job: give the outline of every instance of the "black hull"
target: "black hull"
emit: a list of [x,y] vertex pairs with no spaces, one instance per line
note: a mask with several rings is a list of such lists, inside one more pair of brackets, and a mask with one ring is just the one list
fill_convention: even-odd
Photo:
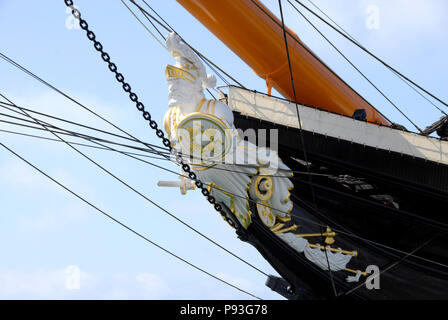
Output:
[[[360,255],[349,262],[349,268],[364,270],[369,265],[377,265],[381,270],[379,290],[369,290],[360,282],[355,284],[346,282],[347,271],[332,272],[335,290],[332,286],[329,273],[312,264],[303,255],[296,252],[277,237],[256,218],[248,230],[247,238],[273,266],[283,278],[296,288],[297,295],[293,298],[308,299],[328,299],[336,297],[343,298],[372,299],[448,299],[448,166],[357,144],[331,137],[302,131],[310,172],[328,176],[313,175],[311,181],[306,174],[295,174],[292,199],[296,206],[292,213],[293,220],[303,232],[320,232],[319,224],[334,228],[337,232],[335,247],[358,251]],[[290,128],[235,113],[235,126],[242,129],[252,128],[279,129],[279,156],[293,171],[307,172],[304,160],[299,129]],[[314,190],[315,201],[310,186]]]

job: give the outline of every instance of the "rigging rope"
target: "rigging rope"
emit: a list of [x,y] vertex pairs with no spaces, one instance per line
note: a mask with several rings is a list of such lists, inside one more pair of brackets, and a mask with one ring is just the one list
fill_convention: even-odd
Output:
[[[165,152],[159,151],[155,152],[151,150],[141,148],[134,146],[121,144],[88,135],[82,133],[78,133],[64,129],[51,125],[54,128],[61,130],[65,130],[66,134],[76,137],[82,138],[88,140],[88,141],[93,140],[101,141],[105,143],[117,144],[118,145],[156,154],[169,154],[169,152]],[[111,135],[121,138],[133,141],[135,140],[126,137],[95,128],[71,121],[57,117],[44,113],[39,112],[28,108],[20,107],[24,110],[47,117],[72,124]],[[328,174],[310,173],[302,171],[293,170],[289,170],[278,168],[278,170],[283,171],[290,173],[297,174],[311,174],[315,176],[324,176],[326,177],[333,176]],[[6,109],[16,113],[23,114],[19,112],[7,107],[7,106],[16,107],[13,105],[8,103],[0,102],[0,106]],[[232,169],[214,167],[214,169],[219,170],[232,172],[237,173],[247,173],[243,171],[239,171]],[[28,120],[0,113],[0,115],[17,119],[27,122],[33,122]],[[237,164],[232,164],[234,165],[244,167],[256,167],[255,165]],[[152,145],[153,147],[168,151],[168,149],[156,145]],[[283,175],[267,175],[273,177],[288,178]],[[30,128],[41,130],[42,129],[30,126]],[[164,158],[163,160],[171,161],[171,160]],[[21,124],[14,123],[13,124],[19,125]],[[50,124],[47,121],[46,124]],[[212,163],[218,163],[217,161]],[[59,132],[63,134],[64,132]],[[144,142],[148,144],[150,143]]]
[[418,84],[410,79],[406,76],[397,70],[375,55],[356,41],[351,38],[340,31],[317,14],[302,3],[302,2],[295,0],[298,4],[322,21],[355,45],[372,57],[383,65],[390,70],[394,72],[401,77],[419,89],[439,102],[448,108],[448,103],[442,100],[433,94],[428,91]]
[[[101,141],[107,143],[116,144],[122,146],[126,146],[121,144],[85,135],[85,134],[80,135],[76,133],[69,131],[69,133],[61,131],[54,131],[60,134],[64,134],[84,139],[102,146],[105,146],[97,141]],[[445,230],[447,228],[446,224],[416,215],[402,210],[397,210],[402,214],[409,216],[413,218],[418,218],[419,220]],[[161,169],[172,173],[177,175],[177,173],[173,171],[157,165],[152,163],[147,163]],[[34,129],[45,130],[41,128],[37,128],[33,126],[21,125],[27,127]],[[20,124],[15,123],[3,120],[0,120],[0,122],[4,122],[6,123],[20,125]],[[375,202],[360,198],[356,198],[366,202],[373,203]],[[237,172],[236,170],[221,168],[226,171]],[[309,182],[301,180],[296,177],[293,179],[299,180],[305,183],[309,184]],[[49,124],[47,124],[58,130],[64,130],[59,128]],[[307,172],[297,171],[293,171],[303,174],[308,174]],[[248,200],[261,205],[265,205],[253,200]],[[181,174],[179,175],[189,179],[189,177]],[[221,190],[232,194],[232,192],[225,190]],[[143,149],[135,148],[138,150],[147,151]],[[335,192],[339,192],[338,191],[331,189],[331,191]],[[332,176],[334,175],[320,175],[322,176]],[[243,198],[241,195],[233,195]],[[138,159],[136,160],[143,161],[142,159]],[[22,119],[22,121],[30,121]],[[322,186],[318,185],[317,186],[322,188]],[[315,175],[319,175],[321,174],[312,174]],[[278,209],[272,208],[276,210]]]
[[[333,230],[338,233],[346,235],[346,236],[361,240],[361,241],[373,244],[377,246],[382,247],[391,251],[394,251],[405,255],[410,253],[385,245],[372,240],[361,237],[351,232],[346,231],[341,229],[335,229],[333,226]],[[410,255],[413,257],[420,260],[424,261],[447,268],[448,268],[448,265],[443,264],[439,262],[428,259],[414,255]],[[150,162],[141,159],[135,158],[134,159],[141,161],[150,165],[155,166],[162,170],[169,172],[175,175],[178,175],[178,173],[163,167],[158,166]],[[316,223],[315,221],[299,216],[297,216],[292,213],[293,216],[298,219],[312,224],[317,226],[326,227],[326,225]],[[104,148],[113,151],[117,151],[116,149],[110,148]],[[333,221],[330,222],[334,225],[337,225],[337,223]],[[298,200],[297,195],[296,197],[293,193],[293,197]],[[167,161],[167,159],[163,158],[161,160]],[[232,194],[235,196],[239,197],[239,195]],[[307,172],[299,172],[305,174]],[[85,137],[79,137],[85,139]],[[124,154],[127,152],[121,152]],[[312,210],[314,208],[308,208]],[[35,128],[38,129],[43,129],[39,128]],[[187,176],[183,176],[187,178]],[[223,190],[227,192],[227,190]]]
[[306,16],[302,14],[302,12],[291,3],[290,0],[287,0],[290,5],[313,27],[339,54],[369,83],[376,90],[398,111],[421,133],[423,132],[405,113],[388,97],[384,94],[382,90],[381,90],[355,65],[322,33]]
[[[124,1],[125,0],[120,0],[122,3],[128,10],[136,19],[146,30],[149,34],[150,33],[153,38],[163,47],[165,47],[165,46],[149,29],[138,17],[132,10]],[[162,38],[165,38],[151,21],[150,22],[156,30],[157,31],[158,31]]]
[[[138,141],[131,138],[120,135],[96,128],[65,119],[40,112],[26,108],[22,107],[19,107],[22,109],[29,112],[40,115],[60,121],[65,122],[70,124],[88,129],[99,132],[109,135],[117,137],[123,139],[135,142],[139,142]],[[9,103],[0,102],[0,106],[5,108],[13,112],[21,114],[23,113],[21,113],[12,109],[6,107],[4,106],[17,107],[17,105],[13,105]],[[169,152],[169,149],[153,144],[145,142],[145,144],[146,144],[158,149]]]
[[[22,136],[51,141],[56,142],[63,142],[59,140],[42,136],[27,134],[20,132],[0,129],[0,132],[8,133],[17,135]],[[67,141],[67,143],[74,145],[91,148],[110,151],[116,151],[104,147],[100,147],[87,144],[79,143],[72,141]],[[167,160],[164,158],[136,153],[135,153],[123,151],[124,154],[130,154],[136,156],[149,158],[159,160]]]
[[234,218],[233,215],[228,214],[221,204],[217,202],[215,197],[210,192],[206,186],[199,180],[195,172],[191,168],[190,166],[175,149],[171,147],[171,143],[169,139],[165,137],[165,133],[159,128],[157,122],[153,120],[150,113],[145,110],[145,106],[138,98],[137,94],[133,92],[130,85],[125,81],[125,77],[119,72],[116,64],[112,62],[109,54],[105,52],[102,44],[97,40],[94,32],[90,30],[87,22],[81,16],[80,11],[73,6],[73,0],[64,0],[67,7],[70,8],[75,19],[79,21],[79,25],[86,33],[87,38],[94,44],[93,46],[96,51],[101,54],[102,60],[107,64],[110,71],[114,74],[116,79],[122,86],[123,91],[128,94],[131,101],[135,103],[137,110],[141,112],[144,119],[148,121],[151,128],[156,131],[157,137],[161,139],[166,147],[170,148],[170,152],[175,156],[177,161],[184,171],[195,184],[197,188],[201,189],[201,193],[205,196],[207,200],[229,225],[241,231],[242,227],[237,219]]
[[153,147],[141,141],[129,133],[119,127],[113,123],[79,102],[75,99],[44,80],[33,73],[16,62],[0,52],[0,58],[1,58],[12,65],[40,82],[49,88],[53,90],[87,111],[113,127],[123,133],[149,148],[156,151]]
[[[144,4],[153,12],[157,15],[158,18],[162,20],[165,26],[152,16],[150,15],[152,19],[154,19],[161,25],[169,32],[174,32],[179,35],[186,45],[193,50],[208,67],[227,85],[231,85],[214,67],[218,68],[219,67],[204,56],[204,55],[194,48],[188,43],[174,30],[164,18],[159,15],[157,11],[152,8],[145,0],[143,0]],[[147,16],[147,12],[138,5],[136,4],[134,0],[131,0],[132,3],[139,8],[142,13],[144,13],[148,20],[152,23]],[[226,73],[226,72],[219,68],[222,72],[235,82],[242,85],[232,77]],[[207,91],[211,94],[208,88]]]
[[[419,250],[426,246],[435,239],[438,235],[436,234],[426,241],[417,247],[411,252],[390,265],[386,268],[382,270],[376,275],[373,277],[378,278],[381,274],[385,273],[391,269],[404,261],[410,256]],[[363,286],[364,286],[364,283],[360,283],[355,287],[351,289],[340,295],[338,296],[348,295]]]
[[[76,133],[69,131],[69,133],[62,131],[55,131],[55,132],[84,139],[91,142],[100,145],[100,146],[105,146],[97,141],[100,141],[106,143],[114,144],[122,146],[126,146],[121,144],[94,137],[88,136],[84,134],[80,135]],[[397,210],[402,214],[415,218],[419,219],[419,220],[445,230],[448,227],[444,224],[434,220],[422,217],[416,215],[402,210]],[[133,157],[137,160],[147,163],[160,169],[188,179],[190,178],[186,175],[180,174],[174,171],[146,161]],[[280,211],[285,212],[259,202],[251,199],[249,199],[250,202],[271,208]],[[220,190],[228,193],[240,198],[246,198],[235,194],[230,191],[218,188]],[[333,175],[318,174],[314,173],[309,173],[316,176],[321,176],[332,177]],[[21,126],[29,127],[33,129],[44,130],[44,129],[31,126],[23,125]],[[304,183],[309,184],[309,181],[300,180],[299,177],[294,177],[295,180],[299,180]],[[0,122],[7,122],[5,123],[20,125],[20,124],[10,122],[4,120],[0,120]],[[356,198],[365,202],[376,203],[362,198]],[[226,171],[235,172],[239,171],[223,168],[219,168]],[[298,171],[292,171],[302,174],[308,175],[308,172]],[[64,130],[49,124],[47,124],[58,130]],[[147,150],[136,148],[138,150],[146,151]],[[112,149],[118,152],[125,153],[118,150]],[[332,192],[338,192],[338,191],[331,189]],[[21,121],[30,121],[24,119]],[[323,186],[315,185],[321,188]],[[109,145],[106,147],[110,149]],[[209,184],[204,184],[207,186]],[[0,92],[0,96],[2,95]]]
[[198,55],[209,68],[213,70],[215,74],[219,77],[228,85],[231,84],[227,80],[220,75],[221,74],[214,69],[216,68],[230,79],[239,85],[240,87],[245,88],[240,82],[226,72],[212,61],[205,56],[188,43],[185,39],[181,37],[179,33],[158,14],[158,12],[153,9],[147,2],[143,0],[146,6],[158,16],[163,22],[163,23],[150,14],[133,0],[130,0],[145,16],[149,21],[149,17],[155,21],[164,28],[167,32],[174,32],[180,36],[182,41]]
[[[165,153],[157,152],[152,152],[152,151],[133,146],[123,144],[95,137],[90,136],[85,134],[77,133],[67,130],[61,129],[54,126],[50,126],[55,128],[54,132],[56,132],[59,134],[67,135],[73,137],[84,139],[92,142],[97,141],[101,141],[105,143],[112,144],[124,147],[126,147],[154,154],[165,155]],[[0,122],[32,129],[41,130],[46,130],[41,128],[37,127],[9,121],[4,120],[0,120]],[[34,123],[32,121],[24,119],[19,119],[21,121]],[[8,117],[14,117],[9,115]]]
[[[285,25],[284,20],[282,7],[281,0],[278,0],[279,7],[281,19],[281,27],[283,32],[285,48],[290,76],[290,78],[297,115],[300,137],[300,142],[302,146],[304,158],[305,163],[309,164],[308,163],[306,148],[302,130],[300,114],[297,99],[292,68],[288,45]],[[330,280],[334,295],[337,296],[337,292],[332,272],[329,261],[328,256],[327,250],[324,250],[328,268]],[[309,186],[311,191],[313,204],[317,210],[317,206],[314,189],[311,175],[308,175]],[[322,242],[324,242],[325,238],[323,235],[325,231],[323,227],[320,227],[320,231]],[[307,171],[310,172],[310,169],[308,165],[306,165]],[[321,223],[320,218],[317,222]]]
[[[122,3],[130,12],[136,19],[151,35],[162,47],[166,49],[166,46],[154,35],[138,17],[132,10],[124,1],[125,0],[120,0]],[[145,17],[157,31],[161,36],[164,41],[165,39],[165,38],[161,32],[159,30],[147,16],[145,14]],[[211,91],[207,88],[206,90],[214,100],[217,100],[215,96],[211,93]]]
[[114,222],[156,247],[175,258],[203,273],[225,284],[258,300],[263,300],[255,295],[245,290],[240,288],[221,278],[212,274],[204,269],[199,267],[185,259],[163,247],[135,230],[96,206],[73,191],[55,179],[24,158],[8,147],[4,144],[0,142],[0,146],[1,146],[5,149],[24,162],[71,194],[94,209]]
[[[158,146],[144,142],[138,139],[103,117],[97,114],[87,107],[72,97],[50,84],[46,81],[21,65],[7,56],[0,52],[0,58],[1,58],[12,65],[33,78],[37,80],[43,84],[76,104],[112,126],[132,138],[132,140],[140,143],[146,146],[150,146],[160,148],[164,148],[159,146]],[[163,154],[156,150],[152,150],[157,154]],[[172,161],[170,158],[164,155],[167,160]],[[303,173],[298,171],[297,171],[298,174]],[[297,172],[291,171],[295,174]],[[147,150],[139,149],[145,151]],[[240,164],[238,165],[245,166]]]
[[[389,68],[388,68],[395,76],[408,86],[415,92],[429,103],[432,105],[444,115],[448,115],[448,114],[437,106],[434,102],[430,100],[407,81],[402,77],[395,71]],[[327,14],[311,0],[308,0],[312,5],[324,15],[344,33],[351,39],[359,45],[362,46],[360,42],[358,41],[348,32],[333,19]]]
[[[286,29],[286,33],[300,46],[314,57],[323,64],[325,65],[325,63],[321,61],[319,57],[318,57],[304,45],[293,35],[287,30]],[[256,2],[256,1],[252,0],[250,1],[256,6],[268,17],[276,24],[281,28],[283,26],[273,17],[262,7]],[[422,132],[412,121],[408,119],[420,132]],[[408,118],[407,116],[404,117]],[[377,112],[379,112],[378,109]]]
[[[86,21],[82,19],[79,11],[73,7],[73,1],[65,0],[65,4],[72,9],[72,13],[75,18],[79,20],[80,27],[85,30],[89,39],[94,42],[94,46],[97,51],[101,52],[102,59],[109,65],[109,69],[115,74],[118,82],[123,84],[123,90],[128,93],[130,100],[136,103],[137,109],[143,113],[143,117],[148,120],[152,129],[156,130],[157,136],[163,140],[164,145],[171,150],[170,141],[164,137],[164,133],[158,127],[156,122],[152,120],[149,112],[145,111],[144,105],[138,101],[137,95],[131,91],[130,85],[124,81],[124,76],[120,73],[118,73],[116,65],[110,61],[110,57],[107,53],[103,51],[103,46],[97,41],[94,33],[88,29],[88,25]],[[235,222],[228,217],[223,211],[221,206],[209,192],[206,187],[204,187],[202,182],[198,180],[195,173],[191,171],[191,169],[188,164],[183,161],[184,160],[180,157],[176,159],[182,167],[184,171],[188,174],[189,178],[195,181],[197,187],[201,189],[203,195],[207,197],[207,199],[231,226],[235,226]],[[86,157],[95,164],[104,170],[101,166],[86,156],[74,147],[69,144],[66,144],[82,155]],[[62,139],[54,133],[53,134],[62,140]],[[155,204],[151,200],[147,199],[152,203]],[[114,177],[118,178],[109,173]],[[120,179],[119,181],[123,183]]]
[[[70,144],[54,132],[51,132],[56,138],[65,143],[71,148],[83,157],[95,165],[135,193],[150,203],[175,220],[199,235],[213,244],[231,255],[264,275],[268,276],[267,274],[248,262],[221,245],[179,218],[143,194],[118,177],[110,171],[88,156]],[[19,109],[28,117],[34,120],[34,122],[42,126],[45,130],[49,131],[47,125],[40,122],[29,114],[0,93],[0,94],[12,104]],[[108,147],[103,145],[103,147],[109,148]]]
[[[342,234],[352,238],[357,239],[363,242],[392,251],[405,255],[410,253],[378,242],[373,240],[362,237],[350,231],[346,228],[327,216],[324,217],[328,222],[328,223],[332,225],[332,230],[339,234]],[[294,194],[292,196],[296,201],[300,202],[301,207],[302,206],[312,214],[314,215],[318,215],[322,216],[322,213],[318,211]],[[411,256],[417,259],[431,263],[448,269],[448,265],[432,260],[411,254]],[[308,222],[313,224],[313,221],[309,220],[301,219]],[[294,217],[300,219],[299,215]],[[323,227],[326,226],[322,224]]]

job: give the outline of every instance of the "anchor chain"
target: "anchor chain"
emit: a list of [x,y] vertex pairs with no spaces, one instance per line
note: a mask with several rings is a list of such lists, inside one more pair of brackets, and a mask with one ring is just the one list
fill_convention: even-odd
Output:
[[75,19],[79,21],[80,28],[85,31],[88,39],[93,42],[95,50],[99,52],[103,61],[107,63],[110,71],[114,74],[117,81],[121,84],[124,91],[129,94],[129,99],[136,104],[137,110],[141,112],[144,119],[148,121],[151,128],[156,131],[157,137],[161,139],[163,143],[176,158],[176,162],[182,167],[183,171],[187,173],[189,178],[194,181],[197,188],[201,189],[201,192],[214,207],[215,210],[220,213],[224,220],[233,227],[238,230],[235,222],[225,213],[221,204],[212,196],[207,188],[197,177],[196,173],[193,172],[189,164],[184,161],[182,157],[182,154],[173,148],[169,139],[165,137],[165,133],[159,128],[157,122],[153,120],[150,113],[146,111],[143,103],[139,100],[137,95],[132,90],[130,85],[125,80],[125,78],[122,73],[118,72],[118,68],[115,63],[112,62],[109,54],[105,52],[103,46],[100,41],[96,40],[96,36],[94,32],[90,30],[87,21],[82,18],[79,10],[75,8],[72,0],[64,0],[67,7],[71,9],[71,12]]

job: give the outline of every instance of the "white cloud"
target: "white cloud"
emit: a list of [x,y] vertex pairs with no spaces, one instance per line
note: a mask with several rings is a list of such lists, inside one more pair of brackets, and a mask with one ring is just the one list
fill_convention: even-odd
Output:
[[157,299],[165,296],[169,294],[170,292],[168,285],[161,278],[155,274],[149,273],[141,273],[136,276],[137,282],[141,285],[144,291],[144,295],[149,299]]
[[[445,15],[448,11],[448,2],[444,0],[395,0],[391,1],[383,0],[361,0],[357,1],[349,0],[322,0],[313,2],[328,15],[332,18],[348,32],[364,45],[371,46],[386,47],[389,51],[400,47],[403,43],[418,44],[425,38],[437,39],[442,42],[446,39],[444,35],[448,25]],[[293,8],[289,8],[293,14],[288,23],[296,30],[299,36],[308,37],[303,31],[303,26],[308,26]],[[377,11],[371,8],[378,8],[379,17],[379,28],[368,29],[365,23],[369,22]],[[335,34],[328,27],[318,22],[319,28],[327,35]],[[323,18],[329,20],[308,2],[304,0],[304,4]],[[307,11],[298,5],[295,5],[314,22],[319,21]],[[312,34],[320,37],[313,29]],[[330,38],[339,38],[337,35]]]
[[[392,1],[376,0],[361,0],[353,4],[353,1],[337,1],[321,4],[317,3],[329,16],[333,17],[336,21],[365,45],[376,43],[389,49],[394,49],[398,43],[421,41],[421,37],[425,37],[440,38],[445,32],[447,25],[445,14],[448,10],[448,2],[444,0],[430,0],[424,1],[396,0]],[[366,23],[376,11],[368,10],[368,8],[378,8],[379,29],[367,29]]]

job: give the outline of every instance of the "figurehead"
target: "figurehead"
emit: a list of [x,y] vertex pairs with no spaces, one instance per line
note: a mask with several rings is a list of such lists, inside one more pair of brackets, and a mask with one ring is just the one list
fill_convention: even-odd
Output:
[[205,66],[192,49],[184,43],[182,43],[181,39],[176,33],[172,33],[167,37],[166,44],[166,48],[175,59],[177,64],[173,65],[166,65],[165,73],[169,87],[169,107],[180,106],[185,114],[193,112],[200,101],[205,98],[203,91],[204,89],[216,86],[216,80],[215,76],[206,73]]
[[[210,88],[214,87],[216,84],[216,80],[215,76],[207,73],[204,65],[195,52],[188,46],[184,43],[182,43],[181,39],[176,33],[172,33],[168,35],[166,42],[166,47],[172,56],[176,59],[176,63],[175,67],[184,71],[185,73],[181,73],[194,80],[195,82],[198,81],[201,85],[203,89]],[[167,68],[171,67],[173,66],[168,65]]]

